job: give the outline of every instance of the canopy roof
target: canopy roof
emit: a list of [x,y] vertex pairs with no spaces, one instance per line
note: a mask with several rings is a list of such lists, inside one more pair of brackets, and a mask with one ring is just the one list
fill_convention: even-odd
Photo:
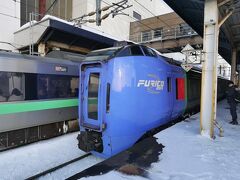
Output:
[[[239,0],[218,0],[219,4],[224,3],[222,2],[227,2],[227,3],[221,6],[219,6],[220,18],[225,16],[225,14],[233,9],[234,9],[233,13],[227,20],[223,25],[220,30],[219,37],[219,54],[230,63],[231,63],[231,58],[232,48],[239,48],[240,46],[240,26],[239,22],[240,16],[240,5]],[[195,31],[199,33],[200,36],[203,36],[204,13],[204,0],[164,0],[172,9],[192,27]]]

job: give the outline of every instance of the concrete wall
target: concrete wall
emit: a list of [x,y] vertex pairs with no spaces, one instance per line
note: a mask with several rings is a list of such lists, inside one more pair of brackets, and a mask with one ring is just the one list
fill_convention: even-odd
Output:
[[[0,13],[1,11],[0,18],[1,27],[0,30],[0,41],[2,42],[6,42],[13,43],[16,47],[17,45],[18,44],[14,44],[14,38],[13,34],[20,26],[20,4],[18,0],[18,2],[10,1],[2,1],[4,0],[0,1]],[[12,46],[7,44],[1,43],[0,44],[0,49],[3,50],[13,50],[16,49]]]
[[[118,15],[113,18],[110,15],[107,19],[103,20],[101,26],[96,26],[96,24],[94,23],[88,23],[84,25],[86,25],[97,29],[98,30],[114,36],[119,38],[123,40],[129,39],[129,35],[130,23],[137,20],[133,17],[133,11],[134,11],[141,15],[142,20],[143,19],[151,17],[154,15],[159,15],[168,12],[173,11],[161,0],[137,0],[137,2],[134,0],[129,0],[128,3],[129,5],[133,5],[132,7],[122,11],[130,16],[122,15]],[[96,0],[73,0],[73,13],[72,17],[75,18],[96,10]],[[110,4],[119,2],[121,0],[103,0],[100,7],[104,7],[109,5]],[[109,12],[110,10],[106,11],[101,14],[103,15]],[[95,19],[95,16],[91,16],[93,17],[89,17],[89,19]],[[139,2],[140,4],[136,3]]]

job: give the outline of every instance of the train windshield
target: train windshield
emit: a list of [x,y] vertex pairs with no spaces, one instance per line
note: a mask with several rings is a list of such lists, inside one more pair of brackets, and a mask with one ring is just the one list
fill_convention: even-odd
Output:
[[115,48],[110,48],[99,50],[93,51],[88,54],[87,55],[85,59],[83,60],[86,61],[90,61],[105,60],[109,59],[109,58],[114,56],[122,47],[113,47]]

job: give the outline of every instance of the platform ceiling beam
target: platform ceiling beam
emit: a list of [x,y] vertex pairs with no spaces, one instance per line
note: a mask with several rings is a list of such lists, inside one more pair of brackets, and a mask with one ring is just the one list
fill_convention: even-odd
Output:
[[231,1],[232,0],[218,0],[218,7],[220,7]]
[[[231,47],[235,46],[234,45],[234,37],[231,30],[230,26],[226,23],[225,24],[223,23],[220,25],[224,24],[223,25],[222,27],[225,32],[227,32],[226,35],[227,37],[230,41]],[[220,8],[219,10],[219,18],[223,20],[225,18],[227,18],[223,21],[224,23],[226,19],[230,17],[233,13],[233,11],[229,12],[228,14],[224,16],[224,14]]]

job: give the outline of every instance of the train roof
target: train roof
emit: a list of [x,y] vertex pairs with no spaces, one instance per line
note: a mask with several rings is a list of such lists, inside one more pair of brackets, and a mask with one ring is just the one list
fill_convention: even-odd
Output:
[[3,59],[7,58],[8,59],[17,59],[22,60],[37,61],[41,61],[49,63],[59,63],[72,65],[76,63],[70,60],[62,59],[59,58],[45,57],[30,55],[15,53],[10,52],[6,52],[2,51],[1,53],[0,51],[0,60]]
[[18,53],[0,52],[0,71],[5,72],[16,72],[29,73],[48,74],[67,75],[78,76],[79,72],[78,71],[78,65],[81,63],[77,63],[69,60],[52,58],[35,56],[19,54]]
[[75,53],[59,50],[54,50],[52,51],[47,54],[46,55],[45,57],[64,60],[69,60],[74,62],[78,62],[79,63],[84,60],[85,56],[85,55],[77,53]]
[[[138,46],[139,48],[140,46],[142,56],[150,56],[158,58],[159,57],[164,57],[160,55],[162,54],[161,53],[154,49],[150,47],[144,45],[136,44],[131,44],[133,43],[121,46],[108,48],[97,50],[92,51],[88,54],[87,54],[85,59],[83,60],[86,61],[101,61],[108,60],[114,57],[121,57],[121,55],[120,55],[122,51],[121,52],[122,48],[124,52],[124,49]],[[136,56],[131,54],[129,50],[129,55],[125,54],[122,56]],[[138,54],[137,56],[139,56]]]

